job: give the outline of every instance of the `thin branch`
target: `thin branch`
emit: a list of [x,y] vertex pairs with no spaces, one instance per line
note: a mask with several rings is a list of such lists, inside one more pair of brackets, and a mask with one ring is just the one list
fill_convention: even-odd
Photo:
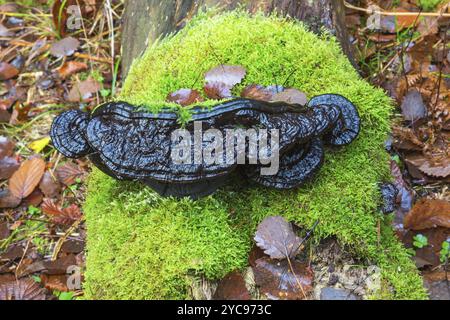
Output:
[[399,12],[385,11],[368,9],[359,7],[352,5],[346,1],[344,1],[344,4],[347,8],[358,11],[363,12],[370,15],[376,14],[386,16],[416,16],[420,15],[426,17],[450,17],[450,13],[444,13],[443,10],[440,12],[421,12],[423,13],[417,12]]

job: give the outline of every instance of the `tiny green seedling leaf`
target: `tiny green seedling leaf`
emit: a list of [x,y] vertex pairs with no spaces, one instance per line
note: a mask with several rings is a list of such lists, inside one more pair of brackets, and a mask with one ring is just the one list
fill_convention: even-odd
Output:
[[419,234],[414,237],[414,241],[413,244],[415,248],[421,249],[427,246],[428,245],[428,241],[427,237],[421,234]]

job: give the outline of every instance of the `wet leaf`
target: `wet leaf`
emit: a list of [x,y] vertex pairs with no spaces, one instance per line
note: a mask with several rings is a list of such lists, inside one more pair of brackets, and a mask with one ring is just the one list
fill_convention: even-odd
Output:
[[28,207],[30,206],[37,207],[42,203],[43,199],[43,194],[37,187],[29,196],[24,199],[23,200],[23,205]]
[[296,89],[286,89],[282,92],[278,93],[273,96],[272,101],[277,102],[284,102],[292,104],[296,104],[305,105],[309,102],[308,101],[306,94]]
[[20,280],[7,283],[0,286],[0,300],[45,300],[45,292],[34,280],[30,279],[20,279]]
[[205,79],[206,83],[223,83],[227,87],[231,89],[236,85],[240,83],[244,78],[246,74],[245,68],[238,66],[225,65],[221,65],[212,69],[205,74]]
[[10,157],[6,157],[4,158],[0,158],[0,180],[4,180],[8,179],[19,169],[20,165],[16,158]]
[[22,199],[16,197],[7,189],[5,190],[1,190],[0,193],[0,208],[6,209],[7,208],[15,208],[19,206],[21,202]]
[[270,217],[264,220],[258,227],[255,238],[257,246],[264,250],[265,254],[269,255],[273,259],[283,259],[295,257],[298,253],[302,240],[294,233],[292,225],[279,215],[275,217]]
[[66,61],[57,71],[60,77],[60,78],[65,79],[72,75],[77,73],[88,69],[88,67],[86,63],[75,61]]
[[266,101],[268,102],[272,100],[273,94],[272,92],[265,87],[260,85],[252,84],[254,85],[250,85],[245,88],[244,89],[241,94],[241,97],[249,99],[253,99],[257,100]]
[[401,107],[403,114],[404,119],[408,121],[416,121],[425,118],[427,115],[427,110],[421,94],[417,89],[413,89],[408,92],[403,101]]
[[256,268],[254,268],[255,280],[256,284],[260,287],[260,291],[270,299],[273,300],[299,300],[306,299],[313,289],[314,274],[311,268],[309,268],[307,264],[303,264],[297,261],[292,261],[292,271],[288,260],[280,261],[272,260],[268,258],[263,258],[256,261]]
[[177,91],[168,95],[167,100],[169,102],[177,103],[178,104],[183,106],[187,106],[203,101],[203,100],[199,92],[195,90],[191,89],[181,89]]
[[31,158],[22,163],[19,169],[14,174],[9,181],[9,188],[12,194],[16,197],[22,199],[30,195],[39,183],[44,173],[45,167],[45,162],[40,158]]
[[223,279],[220,282],[216,291],[214,295],[214,300],[250,300],[251,298],[250,294],[247,288],[244,280],[242,276],[239,272],[236,271],[229,274]]
[[68,280],[68,276],[66,275],[48,275],[44,274],[40,277],[43,285],[47,290],[51,291],[66,292],[70,291],[67,286]]
[[0,222],[0,241],[8,238],[10,234],[10,229],[9,231],[8,223],[6,222]]
[[207,97],[211,99],[218,100],[224,99],[233,97],[232,96],[232,94],[231,89],[224,84],[219,82],[210,82],[204,85],[204,91]]
[[36,153],[40,153],[50,142],[51,141],[50,137],[47,137],[40,139],[33,142],[28,145],[28,147]]
[[68,207],[63,209],[59,206],[49,199],[45,199],[41,207],[42,211],[51,218],[52,222],[59,225],[71,225],[82,218],[82,214],[80,208],[76,205],[72,205]]
[[413,230],[421,230],[439,227],[443,227],[450,228],[450,204],[448,201],[436,199],[421,199],[413,208],[412,210],[405,218],[404,224],[405,228]]
[[72,37],[68,37],[52,44],[50,49],[50,53],[54,56],[58,58],[60,58],[73,55],[79,47],[80,45],[80,41]]
[[78,179],[82,177],[84,173],[79,167],[74,164],[70,162],[68,162],[56,168],[56,175],[59,181],[64,184],[64,185],[69,186],[73,185],[76,181]]
[[75,255],[69,254],[69,255],[61,257],[54,261],[48,260],[43,260],[37,261],[26,267],[24,271],[22,272],[21,276],[25,276],[31,274],[41,272],[48,275],[63,275],[67,274],[68,268],[72,266],[77,266],[77,261]]
[[4,157],[11,156],[13,155],[13,152],[15,147],[15,143],[11,140],[6,137],[2,136],[0,136],[0,159]]
[[40,182],[39,187],[44,194],[46,198],[56,198],[59,194],[61,191],[61,186],[57,180],[55,179],[49,171],[46,171],[43,176]]
[[0,81],[8,80],[13,78],[17,76],[19,74],[19,70],[10,64],[5,62],[0,62]]
[[439,178],[445,178],[450,176],[450,158],[446,157],[439,159],[435,159],[437,158],[432,159],[423,155],[408,155],[405,159],[406,163],[413,166],[423,173],[429,176]]
[[68,96],[68,101],[73,102],[81,102],[86,101],[90,99],[94,96],[94,94],[101,90],[101,86],[97,81],[92,79],[89,79],[84,81],[76,83],[72,88],[69,93]]

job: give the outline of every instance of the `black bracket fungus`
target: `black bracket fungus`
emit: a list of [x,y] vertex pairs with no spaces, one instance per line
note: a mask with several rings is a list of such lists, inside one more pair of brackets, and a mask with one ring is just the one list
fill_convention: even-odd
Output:
[[[307,106],[277,102],[269,102],[247,99],[234,99],[207,109],[196,107],[192,109],[192,118],[183,126],[179,125],[178,114],[166,108],[159,114],[145,113],[139,108],[124,102],[113,102],[100,106],[91,115],[73,110],[63,113],[54,120],[51,130],[51,136],[54,146],[64,155],[70,158],[88,157],[101,170],[112,177],[121,180],[141,181],[163,196],[200,198],[213,193],[226,183],[231,174],[238,171],[250,180],[264,186],[279,189],[292,189],[300,186],[315,175],[323,164],[325,155],[324,144],[335,146],[344,146],[355,140],[360,131],[360,118],[356,107],[347,99],[338,95],[324,95],[313,98]],[[277,156],[278,170],[271,174],[261,174],[269,164],[255,161],[262,151],[273,157]],[[262,131],[266,132],[265,139],[271,142],[270,147],[257,145],[249,137],[253,133],[260,138]],[[181,129],[188,135],[174,140],[174,134]],[[207,149],[214,161],[205,161],[203,153]],[[176,142],[185,147],[183,151],[175,150]],[[183,162],[174,161],[174,154],[183,157]],[[235,134],[229,137],[229,131]]]

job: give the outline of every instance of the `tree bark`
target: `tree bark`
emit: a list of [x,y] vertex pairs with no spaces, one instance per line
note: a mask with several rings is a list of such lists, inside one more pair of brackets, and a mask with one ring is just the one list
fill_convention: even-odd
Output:
[[122,43],[122,66],[123,76],[127,74],[134,59],[142,54],[144,50],[158,38],[179,30],[200,10],[216,7],[223,11],[232,10],[239,6],[245,6],[251,13],[260,10],[266,13],[276,12],[284,16],[288,16],[305,22],[313,32],[319,33],[321,28],[324,27],[332,32],[340,42],[344,52],[348,57],[352,64],[357,68],[354,52],[345,25],[344,5],[342,0],[128,0],[126,4],[124,16]]

